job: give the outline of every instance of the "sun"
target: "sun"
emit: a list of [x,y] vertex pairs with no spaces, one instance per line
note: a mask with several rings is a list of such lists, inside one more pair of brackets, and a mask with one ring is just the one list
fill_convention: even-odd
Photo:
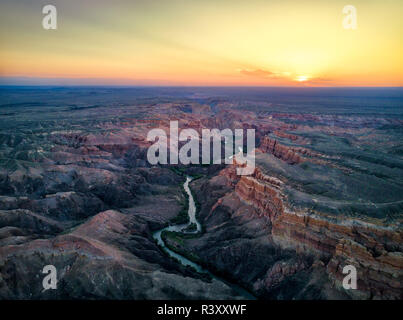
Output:
[[299,82],[303,82],[308,80],[308,76],[300,75],[302,76],[297,76],[295,80]]

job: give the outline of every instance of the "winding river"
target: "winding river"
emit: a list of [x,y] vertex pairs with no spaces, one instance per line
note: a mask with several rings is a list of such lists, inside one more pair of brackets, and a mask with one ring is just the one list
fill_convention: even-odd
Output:
[[189,187],[189,183],[193,179],[188,176],[184,184],[184,189],[188,196],[188,200],[189,204],[188,209],[189,222],[186,224],[182,224],[169,226],[158,231],[153,234],[154,239],[156,239],[158,243],[168,255],[179,260],[182,264],[186,266],[190,266],[200,273],[208,273],[210,272],[199,265],[191,261],[185,257],[171,250],[167,247],[162,239],[162,232],[167,231],[180,232],[184,232],[183,230],[192,224],[196,224],[197,228],[195,232],[185,232],[188,233],[197,233],[201,231],[201,227],[200,223],[196,220],[196,208],[194,200],[191,192]]
[[[212,274],[212,273],[198,264],[175,252],[168,248],[162,238],[162,233],[165,231],[169,231],[185,233],[193,233],[193,234],[201,232],[201,224],[197,221],[196,216],[196,209],[195,202],[189,187],[189,184],[192,179],[191,177],[187,176],[183,186],[185,191],[188,196],[188,200],[189,204],[188,209],[189,222],[186,224],[181,224],[169,226],[155,232],[153,236],[156,241],[169,256],[178,260],[182,265],[187,266],[193,267],[196,271],[200,273],[204,273],[208,274],[211,278],[216,279],[225,283],[231,287],[239,294],[243,296],[248,299],[256,299],[254,296],[243,288],[220,277]],[[197,227],[195,231],[185,231],[186,228],[193,224]]]

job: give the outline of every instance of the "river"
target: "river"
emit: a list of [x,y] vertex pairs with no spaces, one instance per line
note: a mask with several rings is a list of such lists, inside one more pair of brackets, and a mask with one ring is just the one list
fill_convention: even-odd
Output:
[[[189,202],[188,210],[189,222],[186,224],[181,224],[169,226],[155,232],[153,236],[156,241],[169,256],[178,260],[182,265],[187,266],[193,267],[196,271],[200,273],[204,273],[208,274],[211,278],[216,279],[225,283],[234,289],[238,293],[243,296],[247,299],[256,299],[254,296],[243,288],[220,277],[212,274],[210,271],[204,268],[200,265],[175,252],[168,248],[162,238],[162,232],[167,231],[179,232],[184,233],[197,233],[201,232],[201,224],[197,221],[196,214],[196,208],[193,196],[189,187],[189,184],[192,179],[191,177],[187,176],[183,186],[185,191],[188,196],[188,204]],[[195,224],[198,228],[194,231],[183,231],[192,224]]]

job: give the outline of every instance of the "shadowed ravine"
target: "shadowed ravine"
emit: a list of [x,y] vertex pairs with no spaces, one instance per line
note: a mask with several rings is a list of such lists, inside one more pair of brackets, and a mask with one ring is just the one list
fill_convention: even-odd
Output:
[[[256,299],[253,295],[241,287],[236,284],[228,282],[228,281],[211,273],[210,271],[204,268],[200,265],[175,252],[168,248],[162,238],[162,233],[165,231],[177,232],[186,233],[193,233],[193,234],[201,232],[201,224],[197,221],[196,216],[196,208],[194,200],[191,192],[189,186],[189,184],[192,179],[191,177],[187,176],[186,180],[183,185],[184,189],[188,196],[188,210],[189,222],[186,224],[181,224],[169,226],[155,232],[153,235],[157,242],[169,256],[178,260],[182,265],[187,266],[193,267],[197,272],[202,273],[208,274],[211,278],[216,279],[225,283],[233,288],[236,292],[249,299]],[[184,229],[192,224],[196,224],[198,230],[194,231],[184,231]]]

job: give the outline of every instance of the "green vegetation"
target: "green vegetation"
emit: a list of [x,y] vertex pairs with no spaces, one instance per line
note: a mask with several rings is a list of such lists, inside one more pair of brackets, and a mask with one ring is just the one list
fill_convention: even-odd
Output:
[[176,232],[167,231],[163,231],[165,232],[162,232],[161,237],[167,247],[171,250],[196,263],[200,264],[201,260],[199,256],[195,253],[186,251],[182,246],[184,245],[184,241],[185,239],[189,239],[196,238],[200,236],[200,234],[184,234]]
[[185,232],[193,232],[197,231],[197,224],[193,223],[192,223],[189,225],[184,229],[182,230]]
[[161,233],[161,237],[165,244],[167,245],[166,240],[169,239],[173,241],[182,245],[184,244],[183,239],[180,238],[181,233],[170,231],[164,231]]
[[[190,167],[176,167],[170,166],[169,168],[176,174],[181,176],[185,176],[187,175],[193,178],[192,179],[192,180],[196,180],[205,176],[205,174],[199,173],[187,172],[189,171],[188,168]],[[198,165],[194,164],[189,166],[193,168],[196,167],[200,168],[204,167],[209,166],[209,164],[203,165]]]
[[185,174],[184,171],[184,170],[185,169],[176,167],[170,166],[169,165],[169,169],[173,171],[176,174],[182,176]]
[[195,214],[196,218],[200,223],[201,225],[201,229],[200,234],[206,233],[205,232],[205,228],[203,224],[203,223],[200,222],[201,221],[200,219],[201,203],[200,203],[195,195],[196,194],[192,189],[190,184],[189,183],[189,188],[191,191],[192,192],[195,205],[196,209],[196,213]]
[[[184,199],[181,200],[180,203],[182,207],[181,211],[179,212],[177,216],[170,220],[170,223],[175,224],[185,224],[189,222],[188,212],[189,206],[189,199],[188,195],[184,189],[182,182],[180,185]],[[185,173],[186,168],[170,167],[170,171],[171,170],[176,174],[180,175],[181,176],[189,175],[192,177],[192,181],[194,181],[201,178],[205,176],[206,175],[200,174],[189,174]],[[200,204],[194,196],[194,198],[196,208],[196,218],[198,213],[200,210],[201,206]],[[192,191],[190,187],[190,184],[189,187],[191,191]]]
[[185,224],[189,222],[188,210],[189,208],[188,194],[185,191],[182,185],[181,186],[182,193],[184,197],[180,202],[180,203],[182,207],[181,211],[179,212],[177,216],[171,219],[170,222],[174,224]]

